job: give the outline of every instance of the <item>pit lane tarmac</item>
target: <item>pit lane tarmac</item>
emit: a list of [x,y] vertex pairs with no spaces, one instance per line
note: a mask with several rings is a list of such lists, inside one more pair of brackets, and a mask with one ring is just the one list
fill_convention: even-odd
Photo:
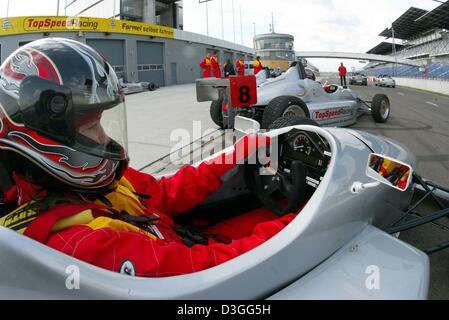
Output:
[[[128,117],[128,128],[129,150],[132,167],[140,169],[147,173],[158,174],[174,171],[183,165],[186,159],[180,163],[172,163],[168,154],[185,155],[194,150],[198,150],[197,155],[202,158],[212,150],[217,151],[228,143],[225,138],[218,143],[211,141],[210,136],[220,137],[221,133],[209,117],[209,103],[197,103],[194,84],[160,88],[156,91],[130,95],[126,97]],[[375,124],[369,116],[362,116],[353,128],[392,138],[406,145],[418,158],[417,170],[420,175],[443,185],[449,186],[449,98],[402,87],[392,88],[379,88],[369,83],[369,87],[351,86],[355,91],[368,101],[377,92],[387,94],[391,102],[391,116],[386,124]],[[444,218],[435,223],[402,233],[400,238],[418,248],[428,248],[438,243],[449,240],[449,218]],[[449,249],[430,256],[431,270],[431,282],[429,299],[449,299]],[[185,143],[180,143],[179,136],[181,132],[189,134],[192,139]],[[331,83],[337,83],[337,79],[327,79]],[[427,204],[425,210],[431,210],[431,205]]]
[[[374,123],[368,116],[363,116],[353,128],[388,137],[398,141],[407,146],[417,156],[417,172],[422,176],[445,186],[449,186],[449,97],[423,92],[416,90],[402,87],[390,88],[380,88],[371,84],[367,87],[349,86],[364,98],[370,98],[376,93],[384,93],[390,98],[391,106],[391,116],[387,123],[383,124]],[[424,249],[449,240],[449,218],[446,217],[435,222],[401,234],[400,239],[407,242],[416,247]],[[430,256],[431,274],[429,299],[449,299],[449,249]],[[426,202],[421,208],[422,212],[427,213],[435,209],[432,203]]]

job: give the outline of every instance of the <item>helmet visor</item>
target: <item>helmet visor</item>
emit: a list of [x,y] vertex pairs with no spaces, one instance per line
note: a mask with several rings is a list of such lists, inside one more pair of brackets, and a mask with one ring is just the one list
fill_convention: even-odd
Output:
[[30,76],[21,82],[19,104],[24,124],[28,127],[75,150],[98,157],[114,160],[127,160],[127,138],[126,111],[123,95],[117,91],[107,96],[98,94],[94,97],[83,91],[74,92],[68,88],[37,77]]
[[75,108],[75,119],[74,123],[75,137],[75,142],[74,149],[93,155],[111,159],[122,160],[127,159],[127,128],[125,106],[125,102],[119,101],[118,104],[108,108],[101,108],[98,110],[91,110],[87,113],[83,112],[78,112]]

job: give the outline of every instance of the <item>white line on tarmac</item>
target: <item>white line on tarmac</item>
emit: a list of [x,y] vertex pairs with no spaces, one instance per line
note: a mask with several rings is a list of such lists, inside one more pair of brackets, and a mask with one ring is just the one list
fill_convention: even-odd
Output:
[[401,92],[397,92],[398,95],[404,96],[405,94]]
[[431,106],[439,107],[439,105],[428,101],[426,101],[426,104],[433,105]]

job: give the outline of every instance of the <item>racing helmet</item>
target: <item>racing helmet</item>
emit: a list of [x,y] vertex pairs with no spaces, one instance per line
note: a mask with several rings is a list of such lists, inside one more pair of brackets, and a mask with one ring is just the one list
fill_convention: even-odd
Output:
[[126,118],[124,97],[113,69],[103,56],[87,45],[72,40],[59,38],[45,38],[30,43],[20,48],[10,55],[0,67],[0,150],[7,150],[19,155],[33,166],[45,171],[53,179],[77,190],[96,190],[110,188],[122,175],[128,164]]

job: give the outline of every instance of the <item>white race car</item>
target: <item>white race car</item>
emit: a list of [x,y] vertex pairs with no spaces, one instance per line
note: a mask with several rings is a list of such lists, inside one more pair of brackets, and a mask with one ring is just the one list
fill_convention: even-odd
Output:
[[[325,128],[303,125],[272,130],[267,134],[278,144],[272,144],[271,152],[279,158],[278,167],[262,168],[272,175],[259,175],[261,165],[240,164],[232,177],[227,178],[221,188],[203,203],[192,210],[181,215],[185,224],[200,216],[221,217],[221,222],[233,218],[219,213],[229,212],[228,207],[241,208],[237,214],[264,207],[280,215],[286,212],[299,212],[298,216],[280,233],[251,251],[213,268],[187,275],[154,279],[133,277],[113,272],[85,263],[8,229],[0,227],[0,299],[270,299],[426,299],[429,287],[429,260],[426,254],[391,235],[440,218],[449,213],[447,207],[429,216],[401,224],[402,219],[416,206],[409,207],[413,193],[435,187],[440,196],[449,194],[443,189],[424,181],[412,172],[417,162],[414,155],[399,143],[363,132],[341,128]],[[246,132],[249,127],[254,133],[259,130],[255,121],[238,116],[238,132]],[[67,284],[75,271],[79,276],[77,290],[68,290]],[[428,252],[440,250],[444,245]]]
[[386,87],[396,88],[396,83],[394,79],[390,76],[384,75],[379,75],[374,82],[375,86]]
[[145,91],[153,91],[157,89],[159,87],[152,83],[148,82],[130,83],[125,83],[123,79],[121,78],[120,77],[119,82],[119,83],[124,93],[124,94],[128,94],[137,93]]
[[268,129],[277,120],[284,117],[293,117],[303,119],[291,124],[312,123],[325,126],[332,126],[345,127],[354,124],[361,115],[370,114],[376,122],[383,123],[388,120],[390,113],[390,100],[385,94],[376,94],[371,101],[364,101],[355,91],[336,85],[328,85],[324,86],[320,83],[309,78],[301,62],[298,62],[277,78],[267,78],[267,73],[261,72],[256,76],[257,91],[251,94],[256,96],[257,103],[250,105],[237,104],[231,105],[232,101],[230,91],[232,90],[229,79],[218,79],[214,78],[198,79],[196,83],[197,98],[198,102],[211,101],[210,114],[213,121],[221,128],[234,128],[234,118],[239,115],[257,120],[263,129]]

